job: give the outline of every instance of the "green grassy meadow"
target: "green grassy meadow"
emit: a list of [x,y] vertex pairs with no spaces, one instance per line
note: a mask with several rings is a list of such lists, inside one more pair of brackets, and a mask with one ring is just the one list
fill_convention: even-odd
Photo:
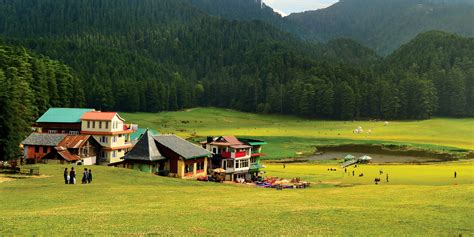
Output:
[[[197,108],[184,111],[155,113],[123,113],[122,116],[129,122],[137,123],[142,127],[154,128],[163,133],[173,133],[186,137],[204,137],[210,135],[234,135],[260,138],[266,140],[269,144],[263,149],[267,159],[278,159],[298,156],[295,153],[313,154],[315,145],[360,144],[389,144],[404,145],[422,148],[448,151],[461,149],[474,150],[474,119],[470,118],[462,119],[440,118],[418,121],[390,121],[386,127],[383,121],[374,122],[368,121],[335,121],[309,120],[292,116],[270,115],[261,115],[239,112],[227,109],[209,108]],[[365,130],[364,134],[353,134],[353,130],[359,126]],[[366,133],[370,128],[371,134]]]
[[[291,164],[284,168],[280,165],[267,164],[267,174],[290,178],[299,176],[312,182],[312,187],[304,190],[286,190],[280,191],[240,185],[217,184],[160,177],[132,170],[107,167],[92,167],[95,181],[88,185],[64,185],[62,175],[63,165],[44,165],[40,167],[43,176],[39,178],[16,179],[0,183],[0,232],[1,236],[18,235],[148,235],[340,235],[375,236],[425,235],[438,236],[474,236],[473,212],[474,190],[472,183],[474,178],[473,161],[465,161],[424,165],[383,166],[371,165],[361,165],[356,171],[365,173],[364,178],[346,177],[342,170],[331,172],[326,169],[337,165],[333,164]],[[390,181],[375,185],[372,181],[380,168],[390,174]],[[452,178],[453,169],[460,173],[457,179]]]
[[[207,235],[224,236],[247,235],[278,235],[301,236],[311,235],[334,236],[474,236],[474,160],[466,160],[420,164],[370,164],[347,168],[347,173],[333,160],[316,162],[283,164],[265,162],[265,175],[289,178],[299,177],[312,183],[309,189],[279,191],[246,185],[210,183],[161,177],[133,170],[99,166],[92,166],[94,180],[92,184],[64,185],[62,177],[64,166],[56,165],[40,165],[42,177],[30,178],[0,174],[0,236],[19,235],[35,236],[66,235],[131,235],[135,236],[152,235]],[[439,150],[473,149],[474,119],[449,119],[439,118],[422,121],[391,121],[387,127],[381,122],[359,121],[352,122],[308,120],[289,116],[258,115],[213,108],[199,108],[185,111],[152,114],[142,113],[122,113],[124,118],[143,127],[153,128],[162,133],[173,133],[189,138],[201,139],[208,135],[233,135],[262,138],[269,143],[263,147],[268,159],[295,157],[296,152],[313,153],[315,145],[344,144],[397,144]],[[372,130],[371,134],[351,134],[357,126]],[[377,186],[374,181],[378,176],[382,180]],[[459,174],[457,178],[453,177],[455,171]],[[389,174],[389,183],[384,179]],[[327,171],[335,167],[338,171]]]

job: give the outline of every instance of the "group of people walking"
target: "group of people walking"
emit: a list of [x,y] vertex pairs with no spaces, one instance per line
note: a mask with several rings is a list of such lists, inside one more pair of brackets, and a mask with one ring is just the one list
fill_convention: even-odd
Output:
[[[73,166],[71,169],[68,173],[68,168],[65,168],[64,173],[64,178],[65,184],[76,184],[76,172]],[[92,178],[93,178],[91,169],[84,168],[84,170],[82,180],[82,184],[92,183]]]

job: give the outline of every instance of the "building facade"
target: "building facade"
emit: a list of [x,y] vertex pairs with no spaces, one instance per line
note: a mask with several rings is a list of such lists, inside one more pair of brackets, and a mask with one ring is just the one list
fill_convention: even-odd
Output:
[[208,157],[212,156],[210,152],[181,138],[174,135],[153,135],[148,129],[142,136],[134,147],[124,158],[123,162],[117,166],[121,167],[140,170],[146,172],[154,173],[166,176],[181,178],[194,178],[203,176],[207,176]]
[[222,136],[220,137],[210,137],[205,141],[201,143],[203,147],[213,154],[209,167],[211,170],[220,169],[225,170],[225,180],[232,181],[243,179],[250,180],[253,176],[257,176],[259,171],[263,167],[260,162],[262,147],[266,143],[263,141],[252,139],[239,139],[234,136]]
[[98,163],[113,163],[120,162],[122,157],[133,147],[130,136],[136,129],[136,126],[129,124],[124,124],[125,120],[119,116],[117,112],[103,112],[93,111],[84,113],[81,119],[81,134],[93,136],[100,145],[102,147],[98,153]]

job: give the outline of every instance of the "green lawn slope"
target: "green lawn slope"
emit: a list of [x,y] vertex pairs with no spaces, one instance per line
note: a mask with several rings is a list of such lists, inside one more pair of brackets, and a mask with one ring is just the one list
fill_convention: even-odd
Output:
[[[419,235],[443,236],[474,235],[472,204],[474,194],[472,162],[455,162],[419,166],[414,165],[396,166],[360,166],[356,171],[365,173],[366,178],[346,177],[343,170],[326,171],[332,165],[302,164],[291,164],[284,168],[279,165],[268,165],[268,174],[288,178],[300,176],[312,182],[312,187],[304,190],[286,190],[280,191],[240,185],[217,184],[160,177],[132,170],[98,166],[93,166],[94,180],[92,184],[64,185],[62,175],[63,165],[40,165],[42,177],[36,178],[13,179],[8,175],[0,174],[0,236],[17,235],[38,236],[65,235],[247,235],[339,235],[384,236]],[[373,184],[372,180],[377,174],[380,168],[390,173],[391,179],[389,183]],[[451,177],[454,169],[460,174],[457,180]]]

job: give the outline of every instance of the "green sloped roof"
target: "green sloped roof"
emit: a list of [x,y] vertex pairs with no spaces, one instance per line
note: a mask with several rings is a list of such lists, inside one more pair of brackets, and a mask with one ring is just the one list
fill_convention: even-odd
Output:
[[264,145],[267,144],[265,141],[261,140],[246,138],[239,138],[237,139],[252,146],[260,145]]
[[257,170],[263,168],[265,168],[265,166],[264,166],[259,163],[254,163],[253,165],[252,163],[249,169],[252,170]]
[[[130,135],[132,141],[140,139],[140,137],[148,130],[145,128],[138,128],[137,130]],[[152,136],[155,136],[160,134],[157,130],[153,129],[148,129]]]
[[94,111],[94,109],[86,108],[51,108],[43,114],[38,120],[35,121],[38,123],[79,123],[81,118],[83,114],[90,111]]

